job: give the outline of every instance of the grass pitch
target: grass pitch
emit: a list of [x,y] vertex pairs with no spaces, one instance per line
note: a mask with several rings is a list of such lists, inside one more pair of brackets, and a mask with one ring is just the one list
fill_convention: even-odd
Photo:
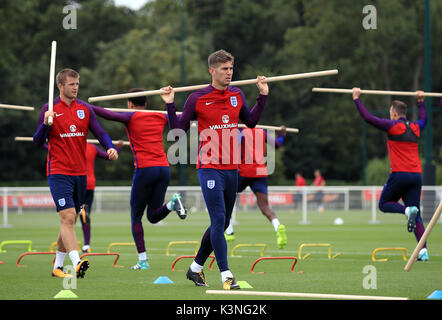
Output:
[[[369,224],[370,213],[363,211],[326,211],[322,213],[310,212],[308,218],[311,224],[300,224],[301,216],[299,211],[277,211],[277,216],[287,229],[288,244],[284,250],[277,249],[276,236],[272,226],[259,211],[238,212],[234,242],[228,242],[229,266],[237,280],[249,283],[253,288],[244,290],[405,297],[415,300],[425,300],[434,290],[442,290],[442,233],[440,224],[436,225],[428,241],[430,262],[416,262],[410,273],[403,270],[405,263],[400,252],[380,252],[377,257],[388,258],[388,262],[372,262],[371,257],[373,249],[381,247],[405,247],[409,258],[417,243],[415,237],[406,231],[406,221],[403,216],[391,214],[378,214],[379,224]],[[175,266],[175,271],[170,270],[172,264],[179,255],[194,255],[195,244],[175,245],[170,250],[171,256],[165,254],[170,241],[199,241],[209,222],[208,214],[204,212],[190,213],[186,220],[180,220],[173,211],[161,225],[153,225],[144,220],[146,246],[150,265],[150,270],[130,270],[137,261],[136,249],[132,246],[116,246],[111,251],[121,254],[117,264],[124,267],[115,269],[113,256],[89,256],[91,266],[84,279],[78,279],[76,289],[72,291],[82,300],[214,300],[232,299],[233,296],[208,295],[205,288],[197,287],[184,276],[192,259],[182,259]],[[16,263],[20,254],[27,251],[27,245],[5,245],[6,252],[0,254],[0,300],[54,300],[54,296],[63,288],[63,279],[51,277],[51,266],[53,255],[25,256],[20,264],[28,267],[17,267]],[[58,232],[59,218],[54,212],[41,213],[28,212],[20,215],[10,212],[9,223],[14,227],[0,229],[0,242],[6,240],[33,240],[33,250],[48,251]],[[110,242],[134,242],[131,233],[129,212],[115,213],[92,213],[92,252],[106,252]],[[248,244],[263,243],[267,245],[263,256],[298,256],[299,246],[303,243],[329,243],[332,247],[332,255],[341,254],[334,259],[327,259],[327,248],[303,248],[303,254],[312,253],[308,258],[299,260],[292,274],[290,260],[262,260],[254,269],[265,274],[251,273],[251,266],[260,255],[261,247],[240,248],[234,253],[242,257],[230,257],[231,249],[239,243]],[[211,289],[217,290],[222,289],[221,277],[215,261],[212,272],[208,267],[210,258],[205,265],[206,279]],[[280,300],[285,298],[278,297],[234,296],[234,300],[273,299]],[[153,284],[159,276],[167,276],[174,284]],[[368,276],[376,277],[371,279],[372,289],[364,289],[364,280]],[[76,227],[78,241],[84,241],[79,220]],[[374,266],[375,274],[362,272],[366,265]],[[333,220],[340,216],[344,221],[344,225],[334,225]],[[67,256],[64,264],[70,264]]]

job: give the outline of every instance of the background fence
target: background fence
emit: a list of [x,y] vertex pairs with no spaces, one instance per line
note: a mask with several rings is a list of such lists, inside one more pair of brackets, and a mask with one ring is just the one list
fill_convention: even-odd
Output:
[[[301,213],[299,224],[309,224],[309,215],[319,211],[353,211],[355,215],[359,212],[370,213],[369,223],[380,223],[376,216],[379,212],[378,203],[382,189],[382,186],[341,186],[337,187],[329,186],[320,188],[312,187],[273,186],[269,188],[269,199],[270,205],[275,211],[280,210]],[[22,214],[36,212],[54,212],[55,206],[48,187],[1,187],[0,206],[3,210],[3,220],[0,227],[11,227],[8,222],[8,214]],[[130,210],[130,186],[124,187],[116,187],[96,187],[93,208],[94,213],[116,213],[127,214]],[[166,201],[176,192],[180,192],[185,200],[186,207],[193,213],[206,212],[205,202],[199,186],[182,186],[178,187],[169,187],[166,196]],[[442,198],[442,186],[423,186],[421,208],[435,208],[427,212],[421,211],[427,222]],[[249,211],[258,210],[256,198],[248,187],[244,192],[238,194],[235,211]]]

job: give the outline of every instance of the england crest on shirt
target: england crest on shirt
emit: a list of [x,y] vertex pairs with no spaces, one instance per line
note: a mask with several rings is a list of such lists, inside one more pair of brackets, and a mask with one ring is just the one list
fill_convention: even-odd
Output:
[[79,119],[83,119],[85,118],[85,114],[84,110],[77,110],[77,115]]
[[207,180],[207,186],[209,189],[213,189],[215,186],[215,180]]
[[238,103],[237,98],[236,96],[231,96],[230,99],[231,104],[233,107],[237,107]]

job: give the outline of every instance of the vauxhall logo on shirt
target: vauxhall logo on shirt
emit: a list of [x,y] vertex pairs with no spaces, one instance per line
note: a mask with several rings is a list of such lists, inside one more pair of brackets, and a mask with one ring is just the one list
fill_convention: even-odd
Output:
[[226,129],[239,127],[237,123],[229,123],[230,119],[228,115],[224,115],[221,118],[221,122],[222,120],[223,124],[210,125],[209,128],[213,130],[220,129]]
[[67,138],[71,137],[84,136],[84,132],[76,132],[77,130],[76,126],[73,123],[71,126],[70,124],[69,130],[72,132],[68,133],[61,133],[60,136],[62,138]]

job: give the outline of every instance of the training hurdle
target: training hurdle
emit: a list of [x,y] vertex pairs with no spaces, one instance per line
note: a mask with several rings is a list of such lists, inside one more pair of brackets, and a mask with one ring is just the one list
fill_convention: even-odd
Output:
[[179,245],[192,244],[196,244],[197,246],[195,250],[195,256],[197,253],[199,248],[200,242],[196,241],[170,241],[167,247],[166,251],[166,255],[169,256],[170,256],[170,250],[173,245]]
[[[55,247],[57,246],[57,242],[52,242],[50,247],[49,250],[51,252],[55,252]],[[78,241],[77,243],[78,245],[78,251],[81,251],[81,242]]]
[[[17,267],[20,267],[20,262],[24,256],[31,255],[40,255],[55,254],[55,252],[51,252],[53,251],[49,252],[26,252],[20,255],[16,263]],[[27,267],[26,265],[22,265],[22,267]],[[54,257],[53,262],[54,264],[55,258],[55,257]]]
[[381,251],[402,251],[402,257],[404,261],[407,261],[406,252],[407,251],[406,248],[401,247],[398,247],[394,248],[377,248],[373,250],[372,255],[371,257],[372,261],[378,261],[383,262],[388,261],[388,258],[378,259],[376,259],[376,254]]
[[[257,259],[253,264],[251,268],[251,273],[255,273],[254,270],[255,267],[258,262],[264,260],[278,260],[289,259],[294,260],[294,261],[291,267],[291,272],[294,272],[294,268],[297,262],[297,258],[292,256],[287,256],[283,257],[262,257]],[[258,272],[256,273],[262,274],[266,273],[264,272]]]
[[265,250],[267,246],[266,244],[238,244],[233,247],[231,253],[231,257],[241,257],[234,254],[237,249],[243,247],[262,247],[261,251],[260,252],[260,256],[263,256]]
[[123,266],[119,266],[116,264],[119,258],[119,253],[85,253],[80,256],[80,260],[81,259],[86,256],[108,256],[112,255],[116,256],[116,257],[114,261],[113,266],[117,268],[123,268]]
[[111,253],[110,249],[115,246],[135,246],[135,243],[133,242],[113,242],[115,243],[110,243],[107,249],[107,253]]
[[[175,270],[175,266],[178,261],[185,258],[194,258],[197,256],[193,255],[183,255],[185,256],[181,256],[175,259],[171,267],[171,270],[174,271],[186,271],[184,270]],[[210,255],[209,258],[213,258],[212,259],[209,265],[209,270],[212,270],[212,266],[216,258],[212,255]]]
[[206,290],[206,294],[231,295],[249,295],[258,296],[265,297],[263,296],[284,297],[304,298],[319,299],[333,299],[356,300],[410,300],[406,297],[399,297],[377,296],[349,295],[341,294],[331,294],[309,293],[280,292],[272,292],[239,290],[235,291],[217,290]]
[[30,240],[5,240],[0,243],[0,252],[4,253],[8,251],[4,250],[3,251],[3,247],[8,244],[28,244],[28,252],[32,252],[32,251],[36,252],[34,251],[36,250],[32,250],[32,241]]
[[333,259],[340,255],[339,253],[332,256],[331,253],[331,244],[327,243],[321,243],[317,244],[313,243],[302,243],[299,248],[298,259],[305,259],[311,255],[311,253],[308,253],[304,256],[302,256],[302,251],[304,247],[328,247],[328,259]]

